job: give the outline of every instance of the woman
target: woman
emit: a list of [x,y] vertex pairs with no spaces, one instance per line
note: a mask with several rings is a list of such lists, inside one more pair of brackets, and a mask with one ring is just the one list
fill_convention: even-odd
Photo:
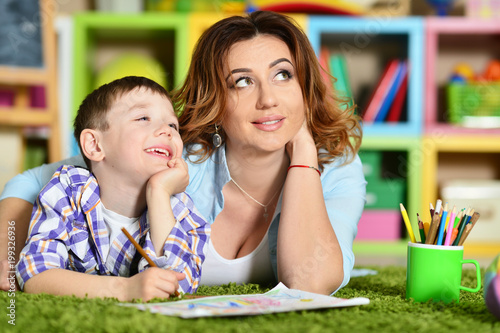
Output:
[[[254,12],[248,16],[227,18],[214,24],[201,37],[196,47],[185,83],[174,95],[174,100],[183,111],[179,121],[186,149],[185,156],[189,166],[190,183],[186,190],[190,194],[200,211],[212,225],[210,249],[203,267],[201,284],[220,284],[230,282],[272,283],[279,281],[290,287],[329,295],[348,283],[354,260],[352,245],[364,204],[365,182],[357,152],[361,139],[361,129],[357,118],[351,110],[345,110],[343,102],[331,96],[322,80],[318,62],[305,34],[288,18],[272,12]],[[14,211],[4,209],[4,199],[0,204],[1,220],[12,219]],[[8,186],[2,197],[20,197],[29,202],[31,198],[9,191]],[[35,172],[51,174],[47,166]],[[37,180],[29,179],[28,184],[36,184]]]

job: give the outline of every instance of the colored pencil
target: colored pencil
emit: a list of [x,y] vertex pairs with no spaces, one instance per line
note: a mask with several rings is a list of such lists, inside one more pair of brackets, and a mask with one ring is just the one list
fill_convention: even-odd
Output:
[[435,210],[434,209],[435,214],[436,212],[440,215],[441,215],[442,201],[441,199],[438,199],[436,203]]
[[414,235],[409,218],[406,210],[402,203],[400,203],[400,208],[403,219],[410,237],[410,239],[412,243],[416,243],[415,235]]
[[[121,230],[126,236],[134,246],[139,253],[140,253],[143,258],[145,258],[148,263],[151,267],[158,267],[147,254],[141,246],[136,241],[124,227]],[[175,294],[175,296],[179,298],[180,294],[176,289]]]
[[438,212],[437,208],[439,207],[436,207],[432,221],[429,230],[426,240],[426,244],[434,244],[439,226],[440,222],[439,210]]
[[426,237],[425,234],[424,225],[421,219],[420,218],[419,214],[417,213],[418,226],[419,230],[420,237],[422,245],[423,244],[425,244]]
[[457,228],[453,228],[452,233],[451,239],[450,241],[452,245],[456,239],[458,234],[458,230]]
[[450,244],[452,232],[454,226],[454,222],[456,214],[456,207],[454,206],[451,212],[451,213],[447,227],[446,237],[444,243],[445,246],[449,246]]
[[464,230],[468,220],[470,220],[471,216],[469,215],[471,210],[469,207],[465,213],[461,221],[459,226],[457,227],[458,231],[457,237],[453,243],[454,246],[457,246],[461,236]]
[[424,227],[424,231],[426,236],[427,236],[430,228],[430,224],[429,222],[425,222],[423,223]]
[[447,217],[448,213],[448,203],[445,203],[441,217],[440,223],[437,235],[437,245],[443,245],[443,238],[446,222]]
[[458,245],[461,246],[465,241],[473,227],[474,227],[480,216],[481,215],[477,212],[474,212],[474,213],[470,221],[466,226],[463,234],[459,241]]
[[419,222],[418,224],[419,228],[419,231],[422,245],[423,244],[425,244],[426,238],[424,228],[423,222]]
[[[449,210],[448,202],[443,203],[442,199],[437,199],[434,208],[433,203],[429,203],[429,211],[431,215],[431,223],[422,221],[419,214],[417,212],[418,229],[421,243],[424,244],[450,246],[462,246],[481,215],[472,208],[457,209],[455,205]],[[411,229],[410,221],[407,218],[406,212],[402,204],[400,204],[403,216],[410,233]]]

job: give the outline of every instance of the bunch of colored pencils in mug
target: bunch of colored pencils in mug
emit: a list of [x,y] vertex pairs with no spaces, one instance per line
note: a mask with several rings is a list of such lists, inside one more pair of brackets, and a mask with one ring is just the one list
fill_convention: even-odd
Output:
[[[473,209],[469,208],[458,211],[455,206],[450,210],[447,202],[442,207],[442,200],[437,200],[435,209],[430,203],[430,210],[431,222],[422,222],[419,214],[417,212],[418,223],[418,227],[421,243],[449,246],[462,246],[464,242],[481,215]],[[400,204],[401,213],[412,242],[416,244],[416,238],[411,226],[406,210],[402,204]]]

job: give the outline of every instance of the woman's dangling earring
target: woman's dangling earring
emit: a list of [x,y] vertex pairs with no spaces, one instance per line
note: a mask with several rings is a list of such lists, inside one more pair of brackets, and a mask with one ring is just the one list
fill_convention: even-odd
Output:
[[219,133],[218,131],[218,127],[215,123],[215,134],[213,136],[213,145],[217,148],[219,148],[221,146],[222,142],[222,138]]

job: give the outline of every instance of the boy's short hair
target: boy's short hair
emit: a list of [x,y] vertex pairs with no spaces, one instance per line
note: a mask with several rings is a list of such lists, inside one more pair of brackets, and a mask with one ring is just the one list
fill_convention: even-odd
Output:
[[101,131],[107,130],[109,126],[107,122],[107,114],[116,100],[125,94],[137,88],[143,87],[153,92],[165,97],[170,101],[170,97],[166,89],[154,81],[144,77],[134,76],[127,76],[103,85],[96,89],[85,98],[79,107],[77,115],[74,121],[74,136],[77,142],[87,167],[91,169],[90,161],[83,153],[80,141],[80,135],[84,129],[93,129]]

